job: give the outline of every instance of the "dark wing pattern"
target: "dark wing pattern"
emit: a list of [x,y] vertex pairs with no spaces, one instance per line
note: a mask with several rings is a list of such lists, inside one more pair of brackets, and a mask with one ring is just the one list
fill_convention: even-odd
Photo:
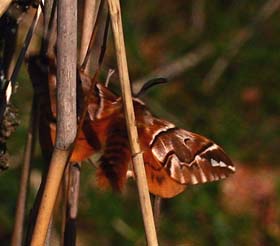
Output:
[[[140,144],[142,149],[149,188],[151,193],[164,197],[172,197],[180,193],[190,184],[204,183],[225,178],[235,171],[233,164],[222,149],[210,140],[200,135],[177,128],[170,122],[154,117],[140,100],[134,98],[134,105]],[[104,188],[111,186],[116,190],[121,190],[126,180],[126,173],[130,159],[130,153],[121,99],[107,88],[96,82],[95,89],[90,96],[88,108],[88,114],[71,157],[71,161],[82,161],[101,149],[103,144],[103,154],[100,160],[100,166],[97,172],[99,183]],[[50,159],[56,132],[56,91],[55,62],[51,59],[46,60],[50,71],[49,75],[46,71],[41,70],[37,63],[39,57],[29,58],[29,72],[37,94],[41,97],[40,124],[40,134],[41,146],[47,159]],[[91,80],[87,75],[80,73],[81,86],[78,92],[80,98],[87,94],[90,87]],[[83,107],[83,100],[79,104],[79,112]]]
[[235,172],[235,167],[223,150],[216,144],[210,140],[200,135],[181,129],[176,128],[175,126],[167,121],[159,119],[151,115],[148,111],[144,112],[143,107],[139,105],[138,108],[142,107],[142,115],[138,114],[137,118],[138,122],[145,122],[144,126],[138,125],[140,141],[143,152],[145,165],[150,191],[155,194],[164,197],[172,197],[183,191],[188,184],[196,184],[214,181],[222,179]]
[[153,155],[162,163],[164,168],[167,169],[171,177],[182,184],[193,184],[209,182],[225,178],[235,171],[235,169],[231,161],[220,147],[208,139],[197,134],[180,129],[174,128],[160,134],[156,137],[151,147]]

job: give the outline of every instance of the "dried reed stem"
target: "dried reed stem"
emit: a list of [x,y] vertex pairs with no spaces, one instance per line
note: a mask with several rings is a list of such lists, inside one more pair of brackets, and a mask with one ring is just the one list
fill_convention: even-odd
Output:
[[160,223],[160,219],[161,209],[162,199],[161,197],[156,195],[154,198],[153,206],[154,218],[157,232],[159,232]]
[[0,18],[3,14],[8,8],[12,1],[13,0],[1,0],[0,3]]
[[79,200],[80,178],[80,171],[81,167],[80,163],[70,163],[69,168],[69,176],[67,192],[68,192],[67,196],[66,213],[66,219],[64,237],[64,245],[76,245],[77,224],[78,204]]
[[25,55],[29,45],[35,29],[39,20],[40,15],[42,11],[41,7],[39,6],[34,16],[30,27],[25,38],[25,40],[21,49],[14,68],[12,74],[11,72],[11,77],[8,77],[8,79],[4,85],[2,85],[2,89],[0,95],[0,122],[2,122],[3,117],[6,107],[9,102],[10,98],[12,94],[12,91],[15,85],[18,74],[21,66],[24,60]]
[[128,71],[127,63],[124,40],[122,24],[120,4],[118,0],[108,0],[109,9],[114,37],[120,80],[121,85],[123,102],[124,110],[128,132],[134,167],[139,194],[140,201],[144,223],[147,241],[147,244],[150,246],[158,245],[157,237],[155,227],[152,209],[150,199],[146,177],[144,166],[143,155],[141,151],[138,139],[138,134],[136,125],[133,105]]
[[39,210],[34,229],[31,242],[31,246],[44,245],[45,240],[47,235],[48,228],[52,215],[52,213],[56,199],[58,191],[67,160],[69,154],[67,150],[62,150],[55,148],[52,157],[48,174],[46,181],[46,185],[44,190],[42,199],[40,205]]
[[57,0],[45,0],[44,11],[44,21],[43,38],[42,42],[41,51],[40,52],[42,56],[49,56],[47,55],[54,56],[55,49],[54,51],[54,49],[56,41],[56,32],[57,12]]
[[58,4],[58,65],[57,76],[58,80],[57,87],[57,133],[55,146],[46,180],[46,184],[45,187],[32,237],[31,245],[34,246],[43,245],[45,241],[55,202],[63,175],[69,156],[70,149],[76,135],[76,75],[77,53],[77,2],[75,1],[70,4],[68,0],[60,0]]
[[[82,64],[86,55],[88,47],[90,42],[92,31],[96,22],[97,14],[100,3],[101,0],[91,1],[93,0],[85,0],[84,3],[84,9],[83,18],[82,31],[81,44],[79,58],[79,63]],[[85,72],[86,70],[88,73],[89,67],[89,62],[85,68]]]
[[15,216],[15,222],[13,230],[12,238],[11,243],[12,246],[19,246],[23,245],[23,240],[24,223],[26,204],[27,195],[28,191],[28,184],[30,173],[30,168],[35,146],[36,137],[36,133],[38,121],[38,105],[36,99],[34,95],[32,103],[32,109],[30,115],[29,129],[28,130],[26,143],[25,147],[24,158],[21,175],[18,197]]

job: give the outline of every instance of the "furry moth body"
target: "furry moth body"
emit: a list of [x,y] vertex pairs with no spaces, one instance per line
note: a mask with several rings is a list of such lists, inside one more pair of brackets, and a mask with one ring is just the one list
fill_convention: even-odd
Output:
[[[178,128],[173,124],[167,121],[153,116],[141,100],[135,97],[133,102],[140,144],[143,154],[148,184],[150,192],[165,198],[172,197],[180,193],[190,184],[196,184],[220,180],[235,172],[235,167],[222,148],[210,140],[200,135]],[[105,188],[110,187],[118,191],[122,189],[126,181],[126,175],[131,158],[122,105],[122,99],[100,83],[96,83],[94,91],[92,91],[87,109],[88,113],[81,133],[78,137],[78,141],[71,157],[71,161],[83,161],[95,153],[102,150],[102,154],[97,172],[98,185]],[[50,153],[55,139],[56,98],[55,89],[56,80],[55,75],[55,63],[49,58],[49,74],[40,73],[40,81],[48,81],[48,86],[44,85],[38,86],[47,89],[42,95],[45,109],[41,111],[41,119],[40,136],[43,152]],[[83,107],[83,97],[87,94],[90,83],[90,78],[81,72],[78,84],[78,113]],[[35,90],[38,85],[38,80],[35,76],[39,68],[34,61],[39,58],[29,58],[29,71]]]

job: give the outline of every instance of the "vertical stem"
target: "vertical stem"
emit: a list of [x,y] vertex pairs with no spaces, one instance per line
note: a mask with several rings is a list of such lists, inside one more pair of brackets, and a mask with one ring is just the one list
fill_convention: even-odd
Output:
[[77,120],[76,115],[76,73],[77,51],[77,1],[72,1],[70,5],[68,0],[60,0],[58,3],[58,49],[57,90],[57,133],[55,146],[46,180],[46,183],[32,237],[31,245],[34,246],[43,245],[45,241],[55,202],[63,175],[69,156],[70,149],[76,135]]
[[[94,27],[95,22],[96,24],[96,19],[99,6],[101,1],[99,0],[94,1],[90,0],[85,0],[84,4],[83,23],[82,30],[81,45],[79,58],[79,62],[81,65],[86,55],[89,44],[91,38],[91,34]],[[89,66],[89,62],[85,68],[86,71],[88,71]]]
[[161,207],[162,199],[160,196],[155,195],[154,200],[153,206],[154,218],[157,231],[158,232],[159,232],[160,220]]
[[3,13],[7,10],[9,6],[12,2],[12,0],[1,0],[0,5],[0,17],[1,17]]
[[75,139],[76,133],[77,118],[76,115],[76,79],[77,57],[77,2],[73,1],[70,5],[68,0],[60,0],[58,3],[58,35],[57,44],[58,50],[57,63],[58,68],[57,71],[57,77],[58,81],[57,86],[57,108],[58,112],[57,117],[57,126],[56,147],[59,149],[68,149]]
[[133,162],[139,194],[139,196],[144,223],[147,241],[148,245],[151,246],[158,245],[157,237],[155,227],[151,203],[148,188],[144,166],[143,155],[142,155],[138,139],[138,134],[136,125],[133,105],[128,71],[125,48],[123,32],[121,15],[120,4],[118,0],[108,0],[109,9],[114,37],[120,80],[122,92],[122,95],[127,126],[132,155]]
[[101,49],[103,49],[103,45],[106,46],[107,39],[104,40],[104,31],[107,27],[106,28],[107,22],[108,12],[108,8],[106,4],[104,4],[101,10],[101,12],[98,20],[96,20],[96,23],[97,27],[95,40],[93,44],[93,46],[91,50],[92,58],[90,61],[90,63],[92,71],[96,71],[100,65],[100,61],[99,60],[102,52],[106,52]]
[[48,53],[52,54],[54,52],[53,48],[54,49],[56,37],[55,38],[56,30],[57,4],[57,0],[45,0],[44,9],[44,23],[43,36],[40,53],[44,56],[48,54]]
[[19,189],[19,191],[16,209],[15,220],[12,237],[11,244],[13,246],[19,246],[23,244],[24,219],[25,215],[26,203],[28,184],[30,173],[30,168],[34,150],[36,137],[36,133],[38,120],[38,112],[37,101],[34,95],[32,103],[32,109],[30,115],[30,120],[25,149],[24,156],[24,161],[23,163]]
[[43,245],[45,241],[47,235],[48,227],[50,223],[51,217],[60,184],[67,161],[68,155],[68,151],[62,150],[55,148],[53,153],[49,170],[46,181],[46,183],[39,209],[38,215],[36,221],[32,237],[31,244],[32,246]]
[[64,245],[67,246],[75,246],[76,244],[76,233],[77,229],[76,226],[77,222],[78,206],[79,193],[80,183],[80,170],[81,166],[80,163],[70,163],[69,170],[69,179],[67,200],[66,213],[66,221],[64,237]]
[[[61,201],[62,199],[61,206],[61,214],[62,212],[61,219],[61,226],[60,241],[60,245],[64,245],[64,240],[65,238],[64,233],[65,235],[66,219],[67,214],[66,212],[67,210],[68,194],[69,185],[70,171],[69,171],[71,163],[68,163],[66,168],[64,172],[63,179],[61,187]],[[70,154],[71,156],[71,153]]]
[[[90,56],[92,52],[94,45],[98,39],[97,38],[97,32],[99,28],[100,30],[99,26],[101,25],[101,20],[102,14],[104,7],[104,0],[101,0],[98,9],[96,19],[91,35],[88,46],[86,51],[85,56],[80,66],[81,71],[82,70],[86,70],[87,67],[89,67],[89,62]],[[95,61],[95,65],[98,65],[98,61]],[[95,66],[95,72],[97,68],[98,70],[98,66]],[[95,56],[95,57],[99,57],[96,53]],[[99,38],[100,40],[100,37]]]
[[5,21],[5,27],[0,31],[0,35],[3,36],[4,41],[2,45],[3,47],[2,60],[3,58],[3,68],[5,76],[6,80],[7,79],[11,78],[12,72],[14,71],[12,71],[15,65],[16,52],[15,52],[17,44],[18,28],[18,24],[19,26],[17,19],[10,17],[8,13],[6,15],[2,17]]
[[29,45],[40,16],[41,12],[42,11],[40,6],[39,6],[34,16],[30,27],[25,38],[23,45],[12,73],[11,72],[11,77],[7,78],[10,79],[4,84],[0,94],[0,123],[2,122],[4,113],[6,108],[6,106],[9,102],[10,98],[12,94],[12,89],[14,88],[19,71],[21,66],[24,59],[24,57]]

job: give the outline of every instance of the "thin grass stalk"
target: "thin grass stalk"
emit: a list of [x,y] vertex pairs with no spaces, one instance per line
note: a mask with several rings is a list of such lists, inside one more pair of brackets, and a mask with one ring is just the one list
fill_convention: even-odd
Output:
[[24,159],[22,169],[20,182],[15,217],[15,221],[13,229],[11,244],[13,246],[19,246],[23,245],[24,220],[25,219],[26,203],[28,191],[28,186],[30,174],[30,169],[34,151],[35,146],[37,129],[38,121],[38,106],[37,101],[34,95],[32,103],[32,107],[30,115],[30,119],[25,148],[24,155]]
[[[60,190],[61,192],[61,201],[62,199],[61,208],[62,217],[61,220],[61,228],[60,241],[60,245],[64,245],[64,238],[66,223],[66,218],[67,212],[66,214],[67,209],[68,195],[69,185],[70,171],[69,171],[71,163],[68,162],[68,163],[63,176],[63,183]],[[70,154],[71,156],[71,151]]]
[[86,52],[85,56],[82,63],[81,64],[80,69],[84,71],[88,65],[88,63],[94,43],[95,43],[97,34],[97,30],[99,25],[102,13],[102,12],[104,5],[104,0],[101,0],[97,13],[97,15],[95,23],[93,27],[93,28],[89,42]]
[[0,17],[3,15],[8,8],[9,6],[12,2],[12,0],[1,0],[0,3]]
[[12,94],[12,91],[14,88],[19,71],[22,64],[24,60],[25,55],[36,27],[42,10],[40,6],[39,6],[34,16],[30,27],[25,38],[25,40],[21,49],[14,68],[12,74],[11,72],[11,77],[8,77],[8,79],[2,87],[3,87],[0,94],[0,122],[2,122],[3,117],[6,107],[9,102],[10,98]]
[[104,49],[103,47],[104,45],[106,46],[107,41],[107,37],[105,41],[104,40],[104,30],[108,29],[107,25],[109,25],[109,19],[107,24],[108,11],[108,7],[107,4],[104,4],[101,10],[100,16],[98,21],[97,22],[97,27],[95,40],[91,49],[90,50],[89,64],[88,65],[87,64],[88,68],[90,63],[90,70],[92,71],[96,71],[98,68],[100,63],[99,58],[99,57],[103,56],[100,54],[102,53]]
[[[92,31],[96,22],[97,15],[98,9],[100,5],[101,0],[91,1],[93,0],[85,0],[84,3],[84,9],[83,18],[82,31],[81,44],[79,58],[79,64],[82,64],[85,58],[90,41],[91,37]],[[90,63],[88,63],[85,67],[85,71],[87,71],[88,73]]]
[[76,246],[77,225],[78,203],[79,199],[80,179],[80,171],[81,167],[80,163],[70,163],[69,168],[69,172],[68,189],[66,209],[66,220],[64,236],[64,245],[67,246]]
[[156,195],[154,198],[153,207],[154,216],[155,224],[157,232],[159,232],[160,223],[160,219],[161,209],[162,199],[161,197]]
[[45,0],[44,11],[44,25],[43,36],[40,53],[43,56],[47,55],[49,51],[50,52],[54,52],[53,47],[54,49],[55,41],[53,40],[57,39],[54,36],[56,31],[55,30],[55,26],[57,10],[57,0]]
[[148,188],[144,166],[143,155],[141,151],[138,138],[138,134],[136,125],[133,105],[128,70],[125,48],[121,15],[120,4],[118,0],[108,0],[109,10],[111,18],[111,23],[113,31],[119,73],[124,107],[124,111],[125,115],[132,156],[133,163],[135,172],[140,201],[146,236],[148,246],[153,246],[158,245],[158,243],[154,221],[151,203]]
[[63,150],[55,148],[53,152],[49,170],[44,191],[43,192],[43,196],[40,205],[33,233],[31,242],[31,246],[44,245],[48,230],[48,229],[52,215],[53,210],[57,195],[61,181],[67,161],[69,152],[67,150]]
[[[53,24],[56,22],[56,5],[57,0],[45,0],[43,16],[44,18],[44,29],[41,46],[40,53],[41,56],[43,57],[48,55],[48,50],[53,50],[54,43],[53,42],[52,33],[54,32],[54,26],[56,27],[57,26]],[[29,245],[30,244],[33,231],[35,223],[36,216],[38,212],[40,203],[45,185],[45,181],[48,169],[48,166],[47,166],[43,175],[40,186],[35,199],[33,206],[29,215],[29,218],[26,232],[25,245]],[[51,225],[50,224],[48,231],[47,242],[50,237],[51,231]],[[38,97],[38,103],[40,106],[40,100]]]

